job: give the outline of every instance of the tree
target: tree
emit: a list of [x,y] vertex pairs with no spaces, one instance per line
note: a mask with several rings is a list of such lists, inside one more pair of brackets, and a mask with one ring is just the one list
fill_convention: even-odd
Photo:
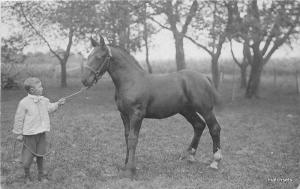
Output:
[[151,40],[151,36],[159,31],[150,23],[148,21],[149,19],[147,18],[154,14],[149,11],[149,6],[147,1],[142,1],[132,2],[131,0],[130,4],[130,8],[131,7],[135,16],[136,17],[135,22],[141,25],[137,30],[141,30],[139,28],[143,29],[142,30],[142,38],[144,42],[144,45],[142,43],[141,46],[146,46],[145,47],[145,59],[147,67],[149,73],[151,73],[153,72],[152,67],[149,60],[149,56],[150,52],[149,48]]
[[127,0],[125,1],[108,1],[103,5],[101,7],[103,11],[97,11],[98,13],[97,17],[99,25],[103,25],[100,29],[98,34],[107,36],[108,39],[111,44],[119,46],[129,51],[134,51],[140,50],[143,45],[146,49],[146,62],[148,70],[151,74],[152,68],[149,61],[149,44],[151,36],[158,31],[147,21],[147,16],[149,15],[147,1],[143,1],[133,0],[129,1]]
[[232,45],[232,40],[230,40],[230,45],[231,53],[235,63],[237,64],[240,69],[241,76],[240,85],[241,88],[246,88],[247,82],[247,69],[249,65],[249,62],[247,57],[250,50],[246,42],[245,44],[244,42],[243,47],[243,56],[242,61],[239,61],[236,57],[233,50]]
[[112,23],[113,30],[112,28],[113,34],[113,43],[117,44],[121,47],[125,49],[130,50],[130,26],[131,22],[130,13],[130,7],[127,0],[123,0],[125,1],[112,1],[108,3],[108,9],[110,13],[113,16],[109,19],[113,24]]
[[[92,32],[94,28],[92,20],[88,20],[92,22],[86,22],[85,18],[89,18],[93,10],[90,5],[94,5],[96,2],[70,1],[49,2],[35,1],[33,2],[29,1],[27,2],[18,2],[14,3],[11,7],[13,10],[14,14],[18,16],[18,20],[22,25],[25,31],[31,32],[34,38],[38,38],[45,44],[46,44],[52,54],[58,59],[61,66],[61,87],[67,87],[67,82],[66,65],[70,54],[71,48],[73,44],[74,35],[80,36],[83,31]],[[55,38],[67,39],[67,44],[63,53],[59,53],[55,50],[54,45],[50,42]]]
[[[188,28],[197,11],[199,7],[197,0],[194,0],[190,6],[182,2],[184,1],[178,0],[174,1],[170,0],[164,1],[149,1],[150,6],[155,10],[156,14],[162,14],[167,17],[166,22],[168,23],[162,23],[156,20],[153,16],[149,17],[149,18],[163,28],[171,31],[173,35],[175,43],[176,55],[176,62],[177,70],[180,70],[186,68],[184,49],[183,40],[188,30]],[[181,24],[181,30],[179,26],[180,26]]]
[[139,30],[141,23],[139,17],[138,11],[136,11],[136,6],[141,9],[142,4],[138,2],[134,1],[130,1],[126,0],[127,1],[106,1],[105,5],[101,6],[103,12],[97,11],[98,24],[102,26],[99,31],[99,35],[103,34],[108,37],[110,44],[119,46],[129,51],[136,51],[141,48],[141,42],[143,38],[143,32]]
[[[221,54],[223,45],[225,41],[227,36],[228,24],[229,21],[226,15],[226,3],[221,1],[211,1],[207,2],[203,2],[203,7],[197,11],[195,20],[192,25],[191,36],[186,35],[184,36],[197,46],[201,48],[211,56],[211,65],[212,77],[215,87],[218,88],[220,80],[219,65],[219,58]],[[203,40],[203,36],[205,36],[206,40],[205,40]],[[203,44],[207,41],[207,44]]]
[[86,35],[95,32],[98,28],[97,23],[95,18],[96,12],[95,6],[99,2],[91,1],[62,1],[58,6],[54,14],[51,15],[50,19],[52,23],[57,24],[61,31],[63,35],[65,35],[68,39],[67,45],[64,51],[61,55],[57,53],[53,54],[59,59],[61,66],[61,86],[66,88],[67,84],[66,81],[67,77],[66,70],[66,66],[68,58],[69,58],[72,45],[76,39],[81,39],[86,37]]
[[[237,1],[230,1],[227,3],[228,17],[228,33],[227,38],[229,39],[230,43],[230,47],[231,53],[235,63],[239,67],[241,76],[240,85],[241,88],[246,88],[247,82],[247,69],[250,63],[249,60],[251,60],[250,55],[250,51],[249,44],[246,40],[244,43],[239,39],[239,35],[235,32],[235,28],[237,27],[241,27],[243,22],[242,19],[239,14],[238,3]],[[232,45],[232,40],[243,44],[243,56],[242,61],[238,61],[233,50]]]
[[28,44],[28,43],[23,37],[21,34],[17,34],[10,36],[8,39],[4,38],[1,39],[1,62],[4,63],[12,64],[17,63],[22,63],[25,61],[26,57],[27,56],[23,54],[23,50]]
[[[176,1],[173,5],[171,1],[167,1],[159,7],[156,3],[151,6],[159,13],[163,13],[167,15],[167,20],[170,27],[165,26],[152,17],[150,19],[164,28],[172,31],[175,41],[177,70],[185,68],[184,54],[183,47],[183,39],[186,38],[199,47],[203,49],[212,57],[211,62],[211,66],[213,81],[216,87],[218,87],[220,78],[219,73],[219,65],[218,61],[222,51],[222,47],[226,39],[227,29],[227,24],[228,20],[224,17],[224,13],[226,16],[226,7],[224,2],[215,1],[199,1],[199,3],[201,2],[201,7],[199,8],[198,0],[193,2],[190,8],[181,1]],[[179,31],[177,26],[185,17],[185,20],[181,31]],[[203,40],[200,36],[206,36],[206,39],[208,39],[207,44],[203,44]],[[189,32],[188,29],[189,25],[191,26]]]
[[243,18],[239,25],[234,25],[235,34],[242,40],[246,49],[246,58],[251,68],[245,95],[247,98],[258,97],[258,91],[261,75],[263,68],[267,63],[271,57],[282,45],[287,44],[291,45],[291,42],[294,36],[299,33],[299,29],[300,3],[297,1],[280,1],[262,2],[258,4],[257,0],[254,0],[242,5],[246,6],[246,12],[238,10],[236,18]]
[[151,32],[149,32],[149,28],[151,28],[151,24],[150,26],[147,22],[147,16],[148,18],[147,11],[148,4],[146,3],[144,3],[144,5],[142,9],[142,16],[141,20],[142,18],[143,28],[143,39],[145,43],[146,57],[146,63],[148,70],[149,73],[151,73],[153,72],[152,67],[149,61],[149,34],[151,34]]
[[23,54],[23,50],[26,45],[28,44],[26,40],[24,40],[22,35],[20,34],[15,34],[6,39],[7,38],[2,38],[1,41],[1,88],[8,89],[15,87],[18,87],[18,85],[15,80],[16,80],[16,76],[18,75],[21,70],[16,68],[16,64],[21,64],[26,60],[27,56]]

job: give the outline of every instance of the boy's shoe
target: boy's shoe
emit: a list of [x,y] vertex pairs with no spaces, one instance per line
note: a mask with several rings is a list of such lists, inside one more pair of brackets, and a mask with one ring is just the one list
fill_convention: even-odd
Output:
[[46,174],[38,174],[38,181],[40,182],[44,182],[42,183],[48,182],[48,179]]
[[24,182],[26,183],[24,184],[30,184],[34,181],[33,180],[30,176],[25,176]]
[[39,182],[46,183],[49,181],[47,178],[42,178],[38,179]]

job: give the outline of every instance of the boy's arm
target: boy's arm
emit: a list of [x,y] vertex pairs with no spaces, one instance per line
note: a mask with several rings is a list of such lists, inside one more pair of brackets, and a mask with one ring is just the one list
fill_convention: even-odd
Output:
[[50,103],[50,101],[48,101],[48,111],[49,113],[53,112],[57,110],[59,106],[63,105],[65,103],[65,99],[63,98],[54,103]]
[[15,116],[14,121],[13,131],[12,132],[18,135],[21,135],[23,133],[23,129],[24,121],[25,117],[26,109],[22,103],[20,102],[17,109]]
[[58,102],[50,103],[52,102],[48,101],[48,112],[51,113],[57,110],[59,106],[57,105],[59,105]]

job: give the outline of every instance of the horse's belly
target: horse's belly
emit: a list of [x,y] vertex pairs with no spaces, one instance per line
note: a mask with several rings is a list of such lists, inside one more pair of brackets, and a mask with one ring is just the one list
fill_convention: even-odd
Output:
[[153,100],[153,101],[149,103],[147,108],[145,117],[148,118],[162,119],[163,118],[169,117],[178,113],[182,110],[185,105],[185,101],[181,98],[180,97],[176,98],[165,98]]
[[174,111],[174,109],[169,109],[163,108],[165,109],[157,108],[152,108],[151,110],[147,110],[145,118],[161,119],[169,117],[178,113],[178,111]]

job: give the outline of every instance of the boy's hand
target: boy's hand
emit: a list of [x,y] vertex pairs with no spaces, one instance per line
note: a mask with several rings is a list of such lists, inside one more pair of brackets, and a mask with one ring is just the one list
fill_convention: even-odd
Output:
[[17,138],[17,140],[21,142],[22,140],[23,142],[23,135],[18,135]]
[[63,99],[58,100],[58,105],[62,105],[65,104],[66,99],[65,98],[61,98]]

